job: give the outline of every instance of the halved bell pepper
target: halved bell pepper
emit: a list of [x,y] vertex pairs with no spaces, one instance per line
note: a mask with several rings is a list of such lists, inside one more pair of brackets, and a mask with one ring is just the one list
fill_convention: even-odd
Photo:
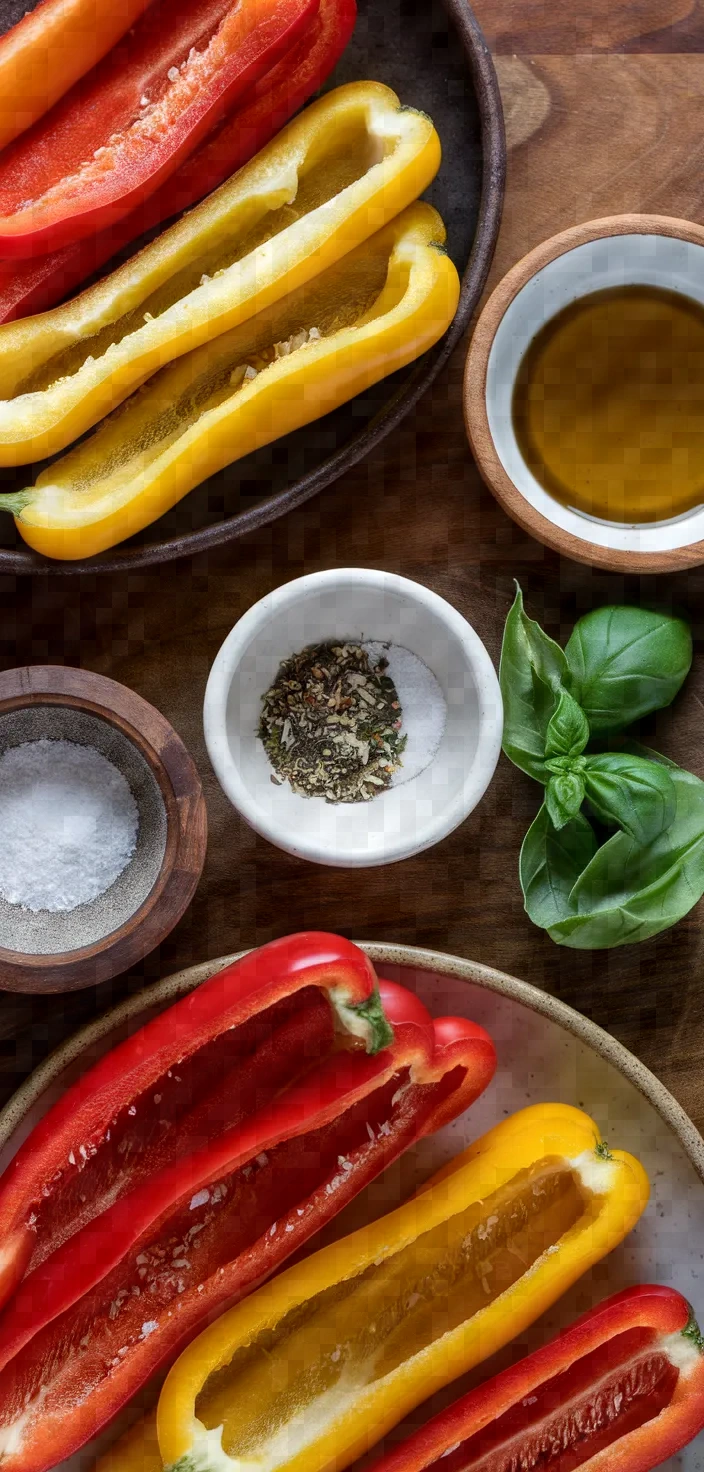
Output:
[[22,257],[55,250],[120,220],[163,183],[216,124],[296,41],[318,11],[318,0],[168,0],[168,7],[150,5],[129,35],[112,49],[102,62],[0,157],[0,255]]
[[251,88],[235,112],[230,114],[154,193],[135,210],[107,229],[50,254],[18,260],[0,261],[0,324],[42,311],[56,304],[139,236],[205,197],[258,152],[318,90],[338,61],[352,34],[356,16],[356,0],[320,0],[319,12],[294,47]]
[[[370,1472],[534,1472],[573,1472],[586,1464],[591,1472],[649,1472],[690,1442],[704,1427],[704,1341],[686,1299],[670,1288],[649,1285],[626,1290],[601,1303],[545,1347],[487,1381],[427,1423],[395,1449],[372,1464]],[[154,1415],[133,1428],[97,1465],[96,1472],[163,1472]]]
[[607,1151],[591,1118],[567,1105],[537,1105],[508,1118],[437,1175],[414,1199],[379,1221],[330,1246],[286,1272],[206,1329],[182,1354],[167,1376],[157,1408],[158,1439],[164,1466],[179,1472],[259,1471],[338,1472],[370,1448],[417,1404],[495,1352],[531,1323],[592,1265],[620,1242],[641,1215],[648,1197],[648,1181],[638,1161],[624,1153]]
[[[159,1166],[201,1144],[258,1107],[242,1097],[227,1099],[234,1078],[238,1096],[244,1063],[249,1058],[266,1083],[265,1043],[290,1078],[295,1077],[300,1064],[285,1055],[286,1038],[302,1029],[306,1049],[316,1061],[333,1042],[335,1030],[359,1038],[372,1057],[392,1042],[392,1031],[381,1005],[375,971],[363,953],[345,939],[324,933],[304,932],[268,944],[220,971],[109,1052],[68,1089],[31,1132],[0,1179],[0,1305],[4,1303],[23,1275],[116,1198]],[[169,1070],[189,1059],[189,1077],[172,1080]],[[154,1138],[146,1156],[139,1140]]]
[[455,267],[441,249],[445,229],[433,207],[421,203],[410,207],[387,227],[314,280],[239,327],[164,370],[83,443],[43,472],[33,489],[0,497],[0,509],[12,510],[24,541],[51,558],[85,558],[112,546],[154,521],[203,479],[259,447],[323,415],[419,355],[439,339],[455,313],[460,285]]
[[104,56],[134,23],[147,6],[150,0],[114,0],[110,5],[101,0],[40,0],[39,4],[0,38],[0,149],[5,147],[40,117]]
[[505,1472],[520,1468],[522,1472],[572,1472],[586,1464],[590,1472],[650,1472],[692,1440],[704,1427],[704,1342],[686,1299],[670,1288],[649,1285],[628,1289],[601,1303],[549,1344],[478,1387],[425,1425],[396,1449],[373,1464],[372,1472]]
[[495,1064],[493,1045],[483,1030],[463,1018],[432,1021],[423,1005],[405,988],[377,980],[362,951],[336,936],[304,934],[273,943],[227,968],[112,1051],[74,1086],[35,1129],[7,1173],[0,1194],[0,1237],[5,1249],[6,1291],[16,1284],[0,1322],[0,1449],[3,1472],[44,1472],[90,1439],[215,1310],[258,1285],[409,1145],[464,1110],[490,1080]]
[[238,325],[310,280],[368,238],[420,194],[436,173],[440,157],[439,140],[428,117],[401,106],[394,93],[378,83],[352,83],[324,96],[290,124],[232,179],[118,270],[70,302],[40,316],[0,326],[0,464],[19,464],[55,453],[81,435],[163,365]]

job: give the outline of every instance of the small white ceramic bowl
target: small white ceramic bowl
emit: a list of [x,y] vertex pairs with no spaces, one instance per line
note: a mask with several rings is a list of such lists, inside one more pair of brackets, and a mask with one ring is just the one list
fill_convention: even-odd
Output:
[[[205,739],[212,764],[225,794],[253,829],[283,850],[314,862],[337,867],[375,866],[402,860],[434,845],[451,832],[475,809],[495,771],[500,751],[503,715],[499,684],[488,653],[472,627],[450,604],[423,586],[396,575],[368,569],[342,569],[311,574],[280,587],[252,607],[233,628],[216,657],[208,680],[204,708]],[[431,669],[442,688],[447,706],[446,729],[432,762],[413,779],[386,790],[369,802],[337,805],[295,794],[287,784],[273,785],[271,765],[257,733],[262,697],[273,681],[283,660],[307,646],[332,639],[389,642],[409,649]]]
[[560,502],[541,486],[524,459],[513,428],[512,401],[517,374],[526,350],[544,324],[568,305],[595,291],[619,286],[648,285],[677,292],[704,303],[704,227],[670,217],[630,214],[582,223],[548,239],[516,264],[494,290],[479,318],[467,359],[464,394],[466,424],[474,455],[482,476],[510,516],[534,537],[572,559],[620,572],[643,573],[669,572],[704,562],[704,503],[677,517],[650,523],[630,524],[605,521]]

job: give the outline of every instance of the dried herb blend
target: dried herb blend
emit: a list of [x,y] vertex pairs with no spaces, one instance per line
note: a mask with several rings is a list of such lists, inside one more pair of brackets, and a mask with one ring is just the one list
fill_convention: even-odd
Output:
[[332,803],[368,801],[389,786],[394,772],[402,765],[401,758],[408,737],[401,736],[402,710],[394,682],[387,674],[388,662],[383,656],[373,663],[368,651],[354,643],[330,643],[307,647],[283,663],[273,684],[264,696],[259,734],[280,782],[287,779],[294,791],[307,796],[319,796]]

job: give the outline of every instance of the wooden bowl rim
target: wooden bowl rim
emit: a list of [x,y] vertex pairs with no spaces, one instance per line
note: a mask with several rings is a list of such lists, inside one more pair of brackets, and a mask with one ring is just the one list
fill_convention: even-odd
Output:
[[[704,1140],[687,1113],[663,1083],[633,1053],[600,1026],[557,997],[525,981],[484,964],[432,949],[396,943],[356,941],[383,976],[383,966],[400,966],[452,976],[515,1001],[560,1026],[596,1052],[626,1078],[650,1104],[679,1141],[698,1177],[704,1182]],[[97,1045],[120,1025],[140,1027],[145,1013],[162,1010],[183,997],[225,966],[248,954],[248,948],[187,967],[159,980],[126,999],[67,1038],[23,1082],[0,1111],[0,1148],[4,1146],[27,1112],[58,1077],[90,1047]]]
[[506,170],[506,145],[501,97],[492,55],[468,0],[442,0],[454,25],[474,87],[479,115],[481,146],[481,186],[476,228],[469,256],[462,278],[459,305],[452,323],[437,345],[421,356],[412,374],[363,430],[317,467],[287,487],[219,523],[161,541],[122,550],[118,547],[92,558],[70,562],[50,560],[26,547],[0,549],[0,570],[14,573],[65,576],[87,573],[106,573],[148,567],[192,555],[240,538],[279,518],[323,491],[375,449],[411,411],[441,371],[469,326],[488,275],[501,222]]
[[139,907],[122,925],[91,945],[59,953],[24,954],[0,946],[0,989],[28,993],[72,991],[106,980],[136,964],[171,932],[192,899],[203,869],[207,839],[207,814],[199,775],[190,753],[164,715],[136,692],[106,676],[68,666],[18,666],[0,673],[0,714],[34,705],[59,705],[81,710],[110,724],[135,745],[148,764],[160,788],[166,811],[167,827],[166,848],[157,879]]
[[520,259],[498,283],[480,314],[467,355],[463,388],[465,425],[472,452],[483,479],[508,515],[527,533],[560,554],[578,562],[616,572],[642,574],[677,571],[704,563],[704,540],[667,551],[642,553],[608,548],[571,534],[544,517],[526,498],[507,473],[497,453],[489,425],[486,403],[486,384],[489,356],[500,322],[518,293],[537,273],[554,260],[585,243],[611,236],[634,234],[664,235],[704,247],[704,227],[680,218],[642,213],[626,213],[580,223],[548,238]]

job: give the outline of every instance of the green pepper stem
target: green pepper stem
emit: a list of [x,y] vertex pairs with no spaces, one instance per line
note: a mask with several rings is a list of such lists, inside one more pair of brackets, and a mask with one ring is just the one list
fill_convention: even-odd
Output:
[[704,1336],[699,1326],[693,1310],[690,1307],[690,1315],[686,1326],[682,1331],[683,1336],[689,1340],[701,1354],[704,1354]]
[[359,1004],[350,1002],[345,989],[332,987],[329,996],[340,1026],[345,1031],[363,1039],[367,1053],[373,1055],[392,1044],[394,1037],[393,1029],[385,1015],[378,985],[368,998]]
[[372,1055],[391,1045],[394,1039],[393,1030],[385,1015],[379,989],[375,988],[369,998],[364,1002],[355,1006],[351,1009],[368,1023],[370,1032],[367,1050]]
[[0,511],[5,511],[15,516],[20,515],[22,511],[33,499],[32,492],[28,490],[24,490],[0,495]]

